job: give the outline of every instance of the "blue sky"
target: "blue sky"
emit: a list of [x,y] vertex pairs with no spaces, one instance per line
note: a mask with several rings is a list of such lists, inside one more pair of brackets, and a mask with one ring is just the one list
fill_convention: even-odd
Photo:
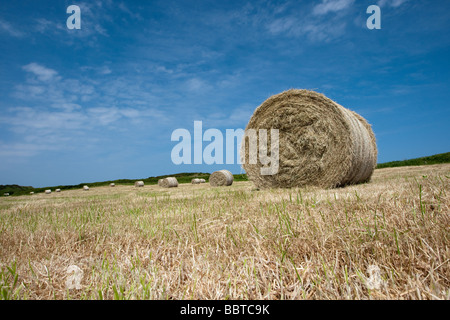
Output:
[[[174,165],[171,160],[171,150],[178,143],[171,141],[171,132],[181,127],[193,132],[194,121],[202,121],[204,130],[214,128],[221,130],[244,128],[255,108],[270,96],[291,88],[304,88],[319,91],[340,104],[359,113],[371,123],[376,136],[379,151],[378,162],[407,159],[449,151],[450,51],[449,1],[380,0],[250,1],[1,1],[0,10],[0,184],[17,184],[38,187],[110,180],[122,178],[134,179],[181,172],[212,172],[221,168],[240,174],[240,165]],[[368,30],[366,8],[374,4],[381,7],[381,30]],[[81,10],[81,30],[69,30],[66,25],[68,5],[78,5]]]

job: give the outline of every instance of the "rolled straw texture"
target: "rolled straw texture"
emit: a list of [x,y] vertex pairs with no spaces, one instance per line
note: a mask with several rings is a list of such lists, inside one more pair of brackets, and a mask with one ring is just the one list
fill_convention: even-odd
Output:
[[232,174],[230,171],[226,170],[220,170],[212,173],[209,179],[210,185],[214,187],[221,186],[228,186],[232,185],[234,179]]
[[178,182],[176,178],[174,177],[169,177],[162,179],[160,186],[165,188],[178,187]]
[[[255,129],[257,137],[260,129],[267,129],[268,145],[270,147],[270,129],[279,129],[279,164],[278,173],[271,175],[261,175],[261,169],[271,164],[262,165],[258,159],[256,164],[249,163],[249,139],[244,138],[241,150],[241,161],[249,179],[259,188],[280,188],[300,187],[308,185],[329,188],[337,187],[369,181],[377,163],[377,149],[375,137],[370,125],[364,118],[336,103],[322,94],[307,90],[292,89],[270,97],[256,109],[247,125],[246,130]],[[268,154],[270,154],[270,148],[267,146]]]

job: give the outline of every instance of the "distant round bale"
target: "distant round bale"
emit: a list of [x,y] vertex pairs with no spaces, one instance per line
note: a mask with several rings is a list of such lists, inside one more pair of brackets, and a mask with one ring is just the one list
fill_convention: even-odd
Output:
[[89,191],[89,187],[86,185],[84,186],[83,187],[84,192],[85,191]]
[[45,194],[51,194],[52,191],[50,189],[46,189],[48,190],[45,190]]
[[212,173],[209,179],[210,185],[214,187],[223,186],[228,186],[232,185],[234,178],[231,172],[227,170],[220,170]]
[[201,182],[201,180],[197,178],[195,178],[191,180],[191,183],[194,184],[200,184]]
[[34,193],[35,192],[30,192],[30,195],[33,195]]
[[55,192],[61,192],[61,189],[56,189]]
[[263,175],[261,169],[269,167],[267,163],[263,165],[258,159],[255,164],[248,161],[250,139],[246,139],[244,135],[241,151],[241,161],[249,179],[259,188],[283,188],[300,187],[308,185],[326,188],[331,188],[366,182],[370,180],[377,163],[377,149],[375,137],[371,127],[366,120],[356,113],[343,107],[322,94],[313,91],[292,89],[270,97],[255,110],[248,123],[245,130],[246,134],[250,128],[259,139],[259,130],[263,129],[267,130],[268,142],[266,147],[270,145],[269,133],[270,129],[279,129],[278,148],[278,168],[277,173],[270,175]]
[[178,187],[178,182],[176,178],[174,177],[168,177],[164,179],[162,179],[160,186],[166,188]]
[[4,196],[9,196],[9,193],[4,193]]
[[199,179],[200,181],[200,183],[206,183],[206,180],[204,179]]
[[136,181],[134,185],[136,187],[144,187],[144,182],[142,181]]
[[109,187],[110,186],[111,187],[115,187],[115,183],[110,183]]

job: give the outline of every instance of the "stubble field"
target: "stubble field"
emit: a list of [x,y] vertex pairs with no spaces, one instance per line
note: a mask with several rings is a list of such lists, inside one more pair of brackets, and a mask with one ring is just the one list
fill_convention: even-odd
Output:
[[450,164],[427,166],[377,169],[370,183],[343,188],[326,190],[310,188],[255,190],[251,182],[235,182],[232,186],[214,188],[209,185],[180,184],[178,188],[164,189],[155,185],[138,188],[131,186],[102,187],[48,194],[0,198],[0,280],[1,299],[271,299],[450,299],[450,209]]

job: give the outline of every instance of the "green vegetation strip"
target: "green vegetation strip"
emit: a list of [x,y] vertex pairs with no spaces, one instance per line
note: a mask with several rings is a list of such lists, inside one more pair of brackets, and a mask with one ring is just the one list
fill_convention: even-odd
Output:
[[[35,188],[31,186],[7,185],[0,185],[0,197],[5,193],[9,193],[10,196],[28,195],[32,192],[37,193],[41,193],[50,188],[53,192],[56,189],[67,190],[82,189],[85,184],[91,188],[92,187],[108,186],[111,182],[117,185],[132,185],[138,180],[142,181],[147,185],[153,185],[158,183],[158,180],[168,177],[176,177],[179,183],[190,183],[193,178],[202,178],[209,182],[210,173],[180,173],[178,174],[166,175],[154,177],[150,177],[145,179],[122,179],[90,183],[81,183],[76,185],[56,186],[51,187]],[[430,156],[400,161],[396,161],[378,164],[377,169],[392,167],[412,166],[429,165],[446,163],[450,163],[450,152]],[[234,174],[234,181],[248,181],[247,174]]]
[[438,154],[431,156],[418,158],[400,161],[396,161],[379,164],[377,165],[377,169],[392,167],[412,166],[429,165],[446,163],[450,163],[450,152],[446,153]]

